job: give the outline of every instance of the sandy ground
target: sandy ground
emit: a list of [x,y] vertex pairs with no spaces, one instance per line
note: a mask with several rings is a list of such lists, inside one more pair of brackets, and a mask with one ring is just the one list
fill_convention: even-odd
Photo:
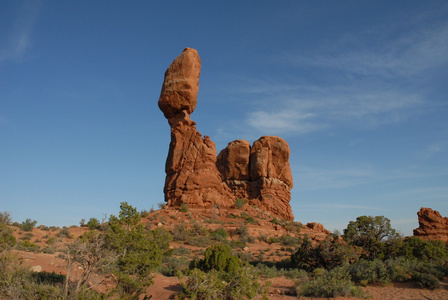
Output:
[[[381,300],[448,300],[448,278],[445,278],[440,289],[434,290],[419,289],[413,283],[403,283],[380,287],[370,286],[362,289],[371,297],[368,299]],[[65,273],[65,261],[51,254],[39,253],[34,253],[19,251],[19,257],[25,264],[43,271],[61,273]],[[154,300],[175,299],[177,294],[182,290],[178,277],[167,277],[160,274],[156,274],[153,285],[147,290]],[[269,293],[269,299],[277,300],[298,299],[293,295],[294,291],[294,281],[283,277],[269,279],[272,283]],[[314,298],[302,297],[299,299],[309,299],[318,300],[326,298]],[[346,297],[336,297],[337,300],[354,299]]]

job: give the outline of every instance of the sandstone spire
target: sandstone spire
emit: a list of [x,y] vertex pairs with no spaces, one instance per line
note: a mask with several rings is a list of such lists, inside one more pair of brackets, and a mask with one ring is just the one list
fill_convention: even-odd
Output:
[[293,216],[289,202],[291,197],[290,191],[293,183],[289,162],[290,149],[287,143],[282,138],[271,136],[265,136],[256,141],[251,147],[249,142],[242,140],[233,141],[217,156],[216,146],[207,135],[203,137],[196,129],[196,123],[190,119],[190,115],[196,107],[201,65],[201,61],[196,50],[187,47],[171,64],[167,69],[158,104],[168,121],[171,128],[171,140],[166,164],[165,199],[169,206],[178,206],[183,203],[195,206],[208,206],[215,204],[222,208],[233,207],[237,198],[243,198],[254,204],[287,220],[293,220]]

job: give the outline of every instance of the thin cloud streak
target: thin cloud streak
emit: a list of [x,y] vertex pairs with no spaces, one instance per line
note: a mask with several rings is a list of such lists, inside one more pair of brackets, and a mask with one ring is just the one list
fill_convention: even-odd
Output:
[[[32,30],[36,22],[41,6],[41,1],[27,1],[20,8],[15,25],[11,30],[8,39],[3,41],[4,47],[0,48],[0,65],[8,61],[20,62],[24,57],[32,45],[31,36]],[[6,39],[6,37],[2,38]]]
[[[421,107],[435,105],[427,100],[421,92],[416,92],[415,86],[422,86],[428,78],[426,74],[448,63],[448,22],[438,22],[436,27],[411,31],[396,38],[396,33],[410,26],[420,26],[420,22],[412,25],[398,24],[392,30],[379,26],[364,36],[341,39],[341,44],[323,51],[318,55],[286,55],[279,57],[274,61],[287,64],[293,68],[312,68],[316,71],[332,74],[333,78],[324,88],[310,84],[306,86],[299,84],[254,79],[242,88],[235,90],[234,93],[256,96],[257,105],[262,108],[248,114],[247,123],[252,129],[273,134],[304,134],[347,123],[354,122],[362,128],[380,127],[388,124],[401,122],[416,114],[422,113]],[[359,49],[359,45],[369,45],[369,37],[386,46],[372,48],[366,47]],[[340,49],[356,49],[349,52],[339,52]]]

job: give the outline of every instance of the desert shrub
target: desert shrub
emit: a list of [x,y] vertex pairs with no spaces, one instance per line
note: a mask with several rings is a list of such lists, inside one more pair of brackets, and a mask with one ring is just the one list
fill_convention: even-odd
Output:
[[22,225],[21,224],[17,222],[14,222],[10,225],[16,227],[18,227],[16,228],[22,229]]
[[409,259],[415,258],[421,261],[426,261],[424,262],[433,261],[444,261],[447,257],[448,253],[446,247],[444,243],[440,241],[426,241],[420,238],[414,236],[405,239],[402,246],[399,251],[399,255]]
[[5,225],[11,225],[12,221],[11,217],[9,212],[3,211],[4,212],[0,212],[0,224]]
[[41,248],[37,245],[28,240],[24,240],[24,241],[17,243],[16,248],[19,250],[27,251],[32,252],[38,252],[40,249]]
[[207,248],[205,252],[203,260],[198,260],[192,261],[191,266],[192,270],[194,268],[202,269],[200,270],[207,272],[213,270],[229,272],[234,271],[238,267],[242,265],[241,260],[237,257],[231,254],[230,246],[225,245],[214,245]]
[[421,288],[436,289],[440,287],[440,282],[438,278],[434,275],[429,273],[413,272],[412,274],[412,278]]
[[157,202],[157,206],[160,208],[158,209],[164,209],[166,207],[167,203],[163,202],[159,202],[158,204]]
[[21,225],[21,229],[24,231],[32,231],[35,226],[37,223],[37,221],[29,219],[26,219]]
[[252,253],[248,252],[244,252],[240,251],[236,253],[236,256],[243,262],[247,263],[254,260]]
[[208,232],[207,228],[203,226],[197,222],[195,220],[192,225],[189,231],[189,235],[192,237],[205,236],[209,233]]
[[256,223],[256,220],[251,216],[249,216],[246,220],[247,223]]
[[146,288],[153,283],[153,277],[152,273],[159,268],[162,263],[163,252],[167,249],[160,248],[165,244],[156,239],[154,232],[145,230],[142,224],[138,224],[141,218],[140,213],[133,207],[126,202],[122,202],[120,205],[119,217],[111,215],[109,219],[109,226],[110,230],[107,231],[107,241],[109,246],[117,255],[116,267],[113,272],[116,280],[116,287],[114,291],[122,298],[128,298],[137,299],[141,296],[146,295]]
[[173,238],[172,234],[169,231],[162,227],[158,227],[160,228],[156,228],[153,232],[153,239],[158,242],[158,246],[164,253],[168,251],[169,251],[169,247],[171,242],[172,242]]
[[279,238],[275,237],[269,237],[267,241],[269,244],[278,243],[279,243]]
[[33,234],[29,232],[25,234],[18,239],[25,240],[31,240],[32,237],[34,237],[34,234]]
[[251,266],[244,266],[238,268],[231,272],[227,272],[212,270],[207,273],[198,269],[194,269],[189,272],[187,281],[182,284],[183,290],[179,295],[179,299],[195,299],[202,300],[223,299],[227,300],[252,299],[258,295],[262,295],[264,300],[268,298],[266,296],[269,285],[261,286],[258,282],[258,275]]
[[180,207],[180,211],[184,213],[188,212],[188,205],[184,203],[181,203]]
[[240,227],[235,230],[235,233],[239,235],[239,240],[244,243],[253,243],[255,242],[255,238],[249,234],[248,227],[241,224]]
[[211,235],[214,239],[218,241],[222,241],[228,238],[228,232],[223,228],[219,228],[217,229],[211,233]]
[[179,248],[175,248],[173,251],[173,255],[181,256],[185,255],[189,255],[191,254],[191,250],[187,248],[180,246]]
[[87,227],[91,230],[98,229],[100,227],[100,223],[98,219],[94,218],[90,218],[86,225],[87,225]]
[[45,242],[49,245],[53,245],[57,241],[55,237],[51,237]]
[[243,199],[239,198],[237,199],[236,199],[235,203],[235,207],[239,209],[243,208],[246,203],[247,202]]
[[56,247],[54,246],[46,246],[48,247],[44,247],[42,250],[43,253],[54,254],[56,251]]
[[189,231],[188,231],[184,222],[182,221],[174,226],[173,235],[174,240],[177,241],[184,241],[188,240],[189,235]]
[[0,253],[3,251],[12,247],[16,244],[16,239],[13,234],[13,231],[6,225],[2,223],[0,223]]
[[361,260],[349,266],[347,269],[353,281],[360,284],[365,285],[369,284],[380,283],[386,284],[391,282],[391,277],[389,272],[384,262],[378,259],[371,261],[369,261],[361,258]]
[[302,228],[304,227],[302,223],[301,222],[297,222],[293,221],[295,222],[288,222],[284,227],[286,230],[295,233],[300,233]]
[[360,216],[354,221],[350,221],[347,227],[344,231],[343,238],[348,244],[360,247],[363,249],[362,257],[371,260],[378,258],[382,259],[386,257],[391,257],[395,255],[401,245],[401,236],[391,227],[390,220],[383,216]]
[[362,297],[363,293],[360,288],[355,286],[353,282],[350,280],[350,276],[346,270],[339,267],[329,271],[322,269],[318,270],[322,270],[321,274],[311,281],[299,283],[296,287],[296,289],[298,296],[317,297],[327,297],[325,298],[343,296]]
[[200,247],[207,247],[211,245],[213,243],[211,239],[207,236],[196,236],[189,238],[187,242],[190,245]]
[[142,210],[141,210],[140,214],[141,218],[146,218],[149,214],[150,212],[144,209]]
[[237,249],[237,248],[241,249],[245,247],[246,247],[246,245],[243,241],[239,240],[231,240],[227,242],[228,246],[232,249]]
[[256,238],[261,242],[268,242],[268,236],[265,234],[261,234]]
[[68,229],[68,228],[63,227],[65,228],[63,228],[58,232],[57,237],[62,238],[73,238],[73,237],[70,233]]
[[274,266],[273,265],[269,266],[268,264],[264,263],[258,263],[255,267],[258,272],[263,276],[267,278],[271,278],[278,277],[282,276],[282,273]]
[[279,238],[279,241],[282,245],[289,246],[297,245],[299,242],[300,241],[299,238],[295,237],[285,234]]
[[60,275],[45,272],[37,273],[32,272],[20,263],[16,256],[7,253],[0,256],[0,299],[43,299],[54,300],[63,298],[63,290],[61,286],[61,280]]
[[169,257],[165,258],[159,270],[160,273],[166,276],[176,276],[179,272],[183,273],[188,269],[190,260],[188,258],[184,257],[176,258],[178,257]]

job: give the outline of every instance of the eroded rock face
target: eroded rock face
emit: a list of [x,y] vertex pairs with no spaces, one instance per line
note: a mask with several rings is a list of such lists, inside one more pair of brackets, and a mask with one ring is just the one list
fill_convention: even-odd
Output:
[[201,206],[207,206],[213,203],[229,208],[232,203],[228,203],[233,197],[228,187],[223,184],[221,176],[216,166],[216,146],[207,135],[203,137],[196,129],[195,122],[190,119],[190,115],[196,107],[201,63],[197,50],[186,48],[181,55],[174,60],[165,73],[165,78],[158,104],[170,124],[171,130],[171,140],[168,157],[166,162],[165,199],[170,206],[178,206],[182,203]]
[[422,207],[417,214],[418,216],[419,228],[413,230],[414,235],[425,239],[432,240],[440,240],[448,243],[448,217],[442,217],[439,212],[431,209]]
[[293,220],[293,214],[289,203],[291,198],[290,191],[293,185],[292,176],[289,163],[289,158],[290,152],[288,144],[283,139],[273,136],[264,136],[253,143],[252,148],[248,141],[240,140],[230,142],[226,148],[220,152],[217,163],[223,179],[237,198],[243,198],[248,200],[252,203],[278,215],[287,220]]
[[290,149],[287,143],[282,138],[271,136],[265,136],[256,141],[251,147],[249,142],[242,140],[233,141],[217,156],[215,144],[206,136],[202,137],[195,127],[196,123],[190,119],[190,115],[196,107],[200,73],[201,61],[196,50],[187,47],[181,55],[174,60],[165,73],[165,78],[158,104],[168,121],[171,128],[171,141],[166,166],[165,199],[169,206],[178,206],[182,203],[200,206],[209,206],[214,203],[220,207],[233,207],[237,198],[243,198],[258,206],[287,220],[293,220],[293,215],[289,203],[291,196],[290,192],[293,182],[289,162]]

